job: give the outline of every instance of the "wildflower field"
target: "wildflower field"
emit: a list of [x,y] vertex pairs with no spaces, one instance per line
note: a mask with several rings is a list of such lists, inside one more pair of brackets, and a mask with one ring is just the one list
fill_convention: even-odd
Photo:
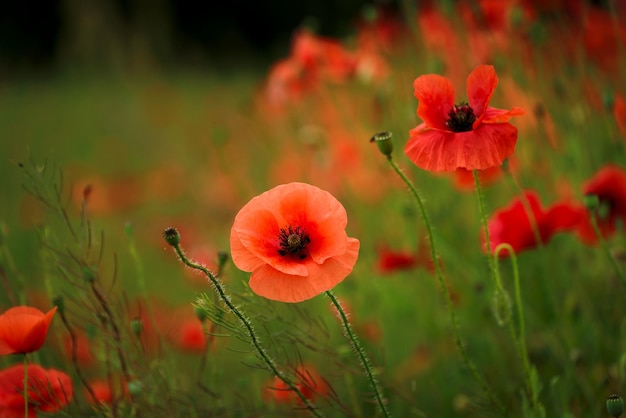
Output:
[[401,8],[367,7],[342,38],[331,38],[303,25],[294,31],[289,49],[272,66],[229,71],[144,69],[123,74],[2,79],[0,89],[0,418],[57,417],[620,417],[626,388],[626,146],[626,7],[621,1],[545,0],[404,2]]

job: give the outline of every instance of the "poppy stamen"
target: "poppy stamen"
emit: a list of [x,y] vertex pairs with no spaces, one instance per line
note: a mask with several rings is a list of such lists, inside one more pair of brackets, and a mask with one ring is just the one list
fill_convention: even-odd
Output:
[[293,228],[291,225],[286,228],[281,228],[279,234],[279,242],[280,248],[278,251],[279,255],[284,256],[290,255],[295,256],[301,260],[307,256],[304,252],[306,246],[310,243],[310,239],[308,235],[300,226]]
[[446,121],[446,125],[454,132],[465,132],[473,130],[473,125],[476,120],[476,117],[472,108],[469,104],[465,102],[461,102],[460,104],[453,106],[450,110],[448,114],[449,119]]

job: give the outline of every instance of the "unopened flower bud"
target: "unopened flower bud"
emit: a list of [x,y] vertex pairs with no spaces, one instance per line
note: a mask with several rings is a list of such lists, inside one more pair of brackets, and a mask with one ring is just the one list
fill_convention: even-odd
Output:
[[57,307],[57,311],[62,315],[64,312],[65,305],[63,296],[59,296],[61,295],[54,297],[52,300],[53,305]]
[[612,394],[607,398],[606,402],[606,406],[609,416],[616,418],[621,416],[624,410],[624,402],[622,397],[616,394]]
[[494,295],[493,304],[492,306],[495,318],[499,325],[502,326],[508,323],[511,317],[511,302],[507,292],[503,289],[498,289]]
[[228,252],[224,251],[219,251],[217,255],[218,267],[220,271],[221,271],[227,262],[228,262],[229,256]]
[[383,131],[378,133],[374,134],[370,140],[370,142],[376,142],[377,145],[382,154],[390,158],[393,151],[392,133],[387,131]]
[[130,321],[130,324],[131,330],[136,337],[139,338],[143,332],[143,321],[139,318],[135,318]]
[[84,266],[83,269],[83,277],[88,283],[92,283],[96,280],[97,276],[97,272],[93,266]]
[[163,236],[167,243],[172,246],[177,246],[180,242],[180,235],[177,229],[173,227],[167,227],[163,232]]

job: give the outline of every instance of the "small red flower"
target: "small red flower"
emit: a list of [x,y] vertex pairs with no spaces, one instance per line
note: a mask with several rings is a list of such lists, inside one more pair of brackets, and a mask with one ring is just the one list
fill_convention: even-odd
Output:
[[[498,211],[492,216],[488,223],[491,248],[494,255],[498,245],[505,243],[510,244],[516,253],[536,247],[538,244],[533,227],[523,201],[519,198],[515,198],[508,207]],[[546,245],[554,234],[558,232],[573,229],[579,224],[583,213],[582,208],[566,203],[556,204],[546,210],[542,209],[538,196],[534,191],[526,191],[525,196],[532,211],[541,242]],[[503,257],[508,255],[508,250],[503,250],[498,254]]]
[[[598,171],[583,187],[583,193],[586,195],[593,195],[597,196],[600,204],[597,215],[595,214],[599,229],[604,237],[608,237],[615,232],[618,219],[626,223],[626,171],[618,166],[608,165]],[[577,232],[582,241],[588,244],[593,244],[599,240],[589,220],[589,214],[586,214],[580,223]]]
[[402,270],[409,270],[416,267],[418,260],[415,254],[404,251],[395,251],[385,247],[378,248],[378,255],[377,270],[383,274],[387,274]]
[[106,379],[95,379],[88,382],[91,391],[95,397],[95,400],[87,389],[84,390],[84,395],[91,405],[103,404],[108,405],[112,403],[117,399],[118,400],[128,396],[128,389],[125,383],[120,383],[115,380],[110,381]]
[[498,81],[494,68],[487,65],[480,65],[467,77],[467,94],[469,103],[454,104],[455,94],[451,81],[439,75],[429,74],[420,76],[414,82],[414,93],[418,101],[417,115],[425,122],[410,131],[410,138],[405,147],[405,153],[418,167],[431,171],[451,171],[461,168],[472,170],[482,170],[501,165],[507,157],[513,153],[517,139],[517,128],[507,122],[511,117],[524,114],[523,110],[519,108],[505,110],[488,107]]
[[[73,387],[71,379],[66,373],[52,369],[46,370],[38,365],[28,365],[28,416],[33,418],[37,417],[37,411],[46,412],[55,412],[59,411],[70,402],[73,396]],[[25,417],[24,404],[24,366],[19,364],[0,371],[0,418],[21,418]]]
[[9,309],[0,316],[0,355],[15,354],[23,354],[33,352],[39,350],[43,344],[45,340],[51,320],[57,308],[55,307],[45,314],[35,308],[26,306],[17,306]]
[[[311,400],[317,396],[323,396],[328,393],[329,389],[327,384],[312,367],[299,366],[296,371],[296,375],[294,380],[294,384],[307,400]],[[302,403],[301,399],[295,392],[291,390],[285,382],[276,376],[275,376],[270,386],[266,388],[266,395],[278,403]]]
[[252,272],[249,284],[252,290],[259,295],[271,299],[286,302],[298,302],[306,300],[332,288],[339,283],[351,272],[358,257],[359,241],[346,235],[347,215],[345,209],[337,199],[329,193],[309,184],[295,182],[278,186],[254,198],[241,209],[234,220],[230,238],[232,261],[240,270]]

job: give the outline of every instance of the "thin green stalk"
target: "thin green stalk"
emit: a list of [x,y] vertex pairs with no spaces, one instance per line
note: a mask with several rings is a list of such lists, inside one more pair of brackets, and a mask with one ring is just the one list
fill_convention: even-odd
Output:
[[479,373],[476,367],[470,359],[460,336],[459,327],[452,301],[451,296],[442,274],[438,259],[433,231],[422,200],[417,190],[413,184],[406,176],[398,166],[389,154],[387,158],[390,164],[394,170],[401,178],[409,188],[418,205],[422,219],[426,227],[430,246],[431,256],[439,283],[446,296],[446,304],[448,309],[457,347],[461,355],[465,365],[502,416],[507,416],[506,410],[502,404],[496,397],[485,380]]
[[389,418],[390,415],[380,389],[378,383],[371,370],[371,363],[365,352],[365,351],[359,342],[353,331],[346,315],[340,304],[330,290],[325,292],[330,299],[340,315],[346,336],[350,341],[358,356],[374,391],[375,397],[383,416]]
[[285,374],[280,371],[275,363],[269,356],[267,352],[260,342],[259,338],[253,328],[251,322],[242,312],[242,311],[233,304],[230,298],[225,292],[224,288],[220,281],[206,268],[189,260],[178,243],[173,244],[168,241],[173,247],[176,253],[183,263],[191,268],[202,271],[211,282],[219,296],[220,300],[227,306],[240,321],[247,331],[251,341],[259,356],[272,373],[284,382],[300,399],[311,413],[317,417],[322,417],[321,413],[314,406],[302,393],[292,381]]
[[473,174],[476,188],[476,193],[478,200],[480,210],[480,214],[481,220],[485,235],[486,249],[489,266],[492,279],[497,288],[502,288],[498,284],[495,262],[492,252],[489,232],[486,214],[483,201],[482,190],[479,179],[477,170],[473,170]]
[[25,418],[29,418],[28,403],[28,377],[29,379],[28,372],[28,365],[26,353],[25,352],[23,356],[24,372],[24,404],[25,410],[24,414]]
[[606,241],[599,228],[596,217],[595,213],[592,212],[590,215],[590,221],[595,233],[599,240],[604,251],[606,255],[610,261],[617,275],[626,289],[626,278],[622,270],[617,261],[611,252]]
[[[517,259],[513,247],[507,243],[501,243],[494,249],[494,256],[497,261],[499,254],[502,250],[507,250],[511,260],[514,278],[515,298],[518,320],[518,329],[516,335],[512,320],[508,322],[508,327],[516,347],[516,350],[522,362],[524,372],[526,389],[531,398],[531,402],[534,416],[537,416],[538,400],[538,394],[536,393],[532,384],[531,369],[526,347],[525,336],[525,325],[523,307],[521,296],[521,291]],[[496,261],[496,273],[499,286],[501,286],[498,264]]]

